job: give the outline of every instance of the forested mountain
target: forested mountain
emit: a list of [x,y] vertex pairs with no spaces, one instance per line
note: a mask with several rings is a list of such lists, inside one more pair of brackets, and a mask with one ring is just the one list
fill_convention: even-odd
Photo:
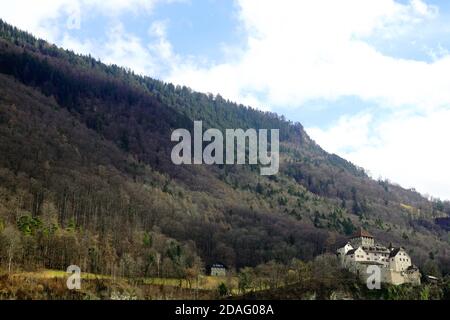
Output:
[[[34,269],[43,267],[64,270],[68,265],[76,264],[88,272],[136,277],[145,276],[187,277],[214,263],[222,263],[233,269],[275,261],[286,265],[295,258],[307,261],[322,253],[330,252],[358,227],[363,226],[384,242],[405,246],[418,266],[436,274],[450,272],[450,238],[444,224],[450,212],[450,203],[429,200],[412,190],[406,190],[387,181],[374,181],[363,170],[336,155],[328,154],[312,141],[299,123],[292,123],[280,116],[236,104],[225,99],[138,75],[117,66],[108,66],[93,58],[74,54],[32,36],[0,21],[0,267]],[[178,128],[192,128],[194,120],[202,120],[206,128],[278,128],[281,141],[280,175],[261,177],[257,166],[174,166],[169,157],[174,143],[170,141],[171,132]]]

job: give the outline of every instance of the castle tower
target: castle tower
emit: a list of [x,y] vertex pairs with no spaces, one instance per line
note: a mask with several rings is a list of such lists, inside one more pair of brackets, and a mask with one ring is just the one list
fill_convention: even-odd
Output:
[[369,233],[362,228],[361,227],[358,231],[351,236],[350,241],[354,248],[355,247],[364,246],[371,247],[369,246],[374,246],[374,237]]

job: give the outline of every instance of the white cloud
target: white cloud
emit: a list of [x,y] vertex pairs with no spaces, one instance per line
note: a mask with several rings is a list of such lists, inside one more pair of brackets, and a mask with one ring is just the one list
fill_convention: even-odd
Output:
[[[149,34],[154,40],[148,44],[148,48],[153,57],[157,57],[158,62],[163,62],[159,67],[169,67],[178,63],[180,58],[175,54],[172,45],[167,38],[167,29],[168,21],[155,20],[151,25],[149,29]],[[159,70],[158,75],[163,74],[166,70]]]
[[151,11],[158,0],[106,0],[77,0],[81,6],[93,8],[97,9],[102,10],[105,15],[114,15],[119,14],[125,10],[130,11],[137,13],[142,10]]
[[[394,113],[381,123],[373,124],[372,132],[368,134],[366,130],[368,124],[363,117],[358,116],[354,119],[349,118],[344,121],[340,120],[333,126],[325,130],[314,128],[307,130],[313,139],[327,150],[335,153],[367,169],[376,178],[380,176],[391,180],[409,188],[414,188],[421,192],[446,199],[450,199],[450,171],[448,167],[450,160],[450,150],[447,146],[447,141],[450,136],[450,110],[443,109],[419,115],[402,112]],[[347,142],[352,147],[347,151]]]
[[[101,15],[110,16],[116,16],[126,11],[130,11],[135,13],[144,12],[150,12],[156,3],[163,0],[65,0],[16,0],[12,1],[8,0],[0,0],[0,18],[1,18],[17,27],[30,32],[37,36],[52,42],[56,42],[61,34],[61,29],[64,30],[64,26],[59,25],[57,19],[64,17],[68,18],[75,14],[80,13],[80,19],[82,22],[84,16],[93,12]],[[165,0],[170,2],[175,0]]]
[[[153,40],[146,44],[142,39],[133,34],[126,31],[119,18],[122,13],[129,12],[136,14],[144,13],[150,15],[155,5],[161,3],[183,2],[188,0],[48,0],[35,1],[29,0],[18,0],[12,1],[0,0],[1,11],[0,18],[24,30],[31,32],[35,35],[81,54],[90,54],[108,64],[115,64],[129,68],[140,74],[159,76],[166,72],[171,66],[176,64],[178,57],[173,51],[171,43],[167,40],[166,33],[167,21],[153,20],[149,29],[149,34]],[[90,15],[106,16],[110,26],[106,34],[106,40],[100,40],[87,37],[82,39],[72,36],[70,32],[73,26],[78,27]],[[61,26],[61,19],[68,22]]]
[[371,142],[370,129],[369,127],[374,117],[369,113],[362,113],[352,116],[342,116],[335,125],[326,130],[316,127],[308,128],[307,131],[321,146],[329,152],[335,153],[344,152],[342,151],[348,152],[368,146]]
[[[248,33],[247,46],[239,58],[232,61],[205,67],[189,64],[175,67],[168,79],[175,82],[187,84],[201,91],[222,92],[225,96],[239,101],[249,99],[274,107],[298,106],[311,99],[334,99],[344,96],[356,96],[366,100],[376,100],[390,106],[414,105],[423,108],[432,108],[450,103],[450,92],[446,85],[450,80],[450,56],[444,56],[432,63],[390,57],[383,55],[364,40],[372,36],[386,36],[391,38],[409,28],[438,15],[437,8],[416,0],[408,4],[401,4],[392,0],[355,0],[339,1],[327,0],[305,1],[263,1],[240,0],[240,17]],[[265,100],[258,99],[259,92],[265,92]]]
[[[117,23],[112,26],[107,33],[107,38],[103,41],[93,41],[89,39],[81,41],[71,36],[67,33],[63,36],[61,43],[62,47],[72,50],[77,53],[90,54],[96,58],[100,58],[105,64],[114,64],[129,68],[139,74],[146,75],[150,74],[157,75],[164,73],[166,64],[175,64],[179,58],[173,51],[171,44],[167,41],[165,29],[166,25],[164,21],[154,21],[149,29],[149,33],[153,40],[149,43],[145,43],[138,37],[126,31],[121,23]],[[162,60],[167,63],[161,63]]]
[[411,5],[414,11],[423,16],[432,16],[436,15],[438,11],[436,7],[427,4],[421,0],[411,0]]
[[70,0],[43,0],[39,1],[25,0],[18,0],[12,1],[4,0],[0,0],[0,8],[1,6],[0,16],[3,20],[16,26],[46,39],[53,40],[58,32],[56,25],[48,23],[50,21],[56,19],[62,14],[64,8],[70,4]]

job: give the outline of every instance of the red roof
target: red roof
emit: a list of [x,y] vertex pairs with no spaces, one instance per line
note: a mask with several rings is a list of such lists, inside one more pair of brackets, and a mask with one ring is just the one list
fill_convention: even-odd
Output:
[[361,237],[374,238],[371,234],[362,228],[361,228],[350,237],[352,238],[359,238]]

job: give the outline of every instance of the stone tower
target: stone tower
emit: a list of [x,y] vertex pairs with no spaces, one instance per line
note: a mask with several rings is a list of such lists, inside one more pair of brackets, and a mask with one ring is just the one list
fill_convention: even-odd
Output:
[[360,228],[358,231],[351,236],[350,242],[354,248],[361,246],[367,247],[374,246],[374,238],[371,234],[364,230],[365,229]]

